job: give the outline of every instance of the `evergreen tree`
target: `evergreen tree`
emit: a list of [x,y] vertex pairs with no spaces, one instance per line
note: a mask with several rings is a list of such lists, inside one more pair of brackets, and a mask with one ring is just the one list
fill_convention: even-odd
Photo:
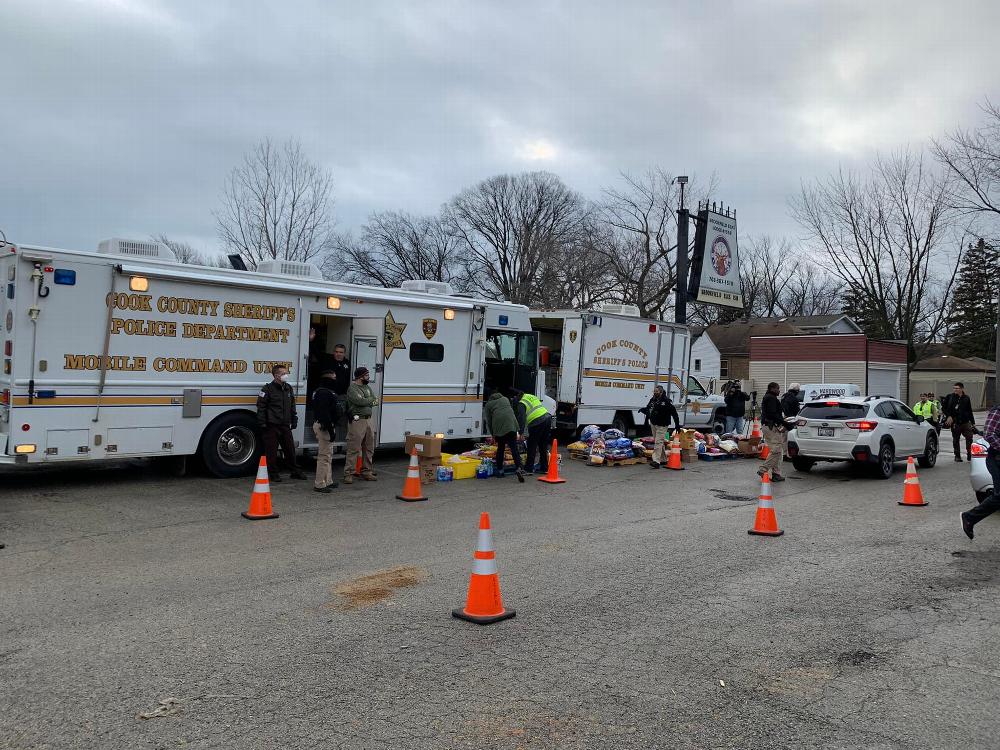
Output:
[[997,310],[994,301],[1000,294],[1000,250],[981,239],[975,244],[970,246],[963,260],[952,290],[952,297],[947,320],[950,344],[957,355],[963,357],[975,356],[990,359],[995,357],[995,328],[997,321]]
[[864,333],[871,338],[878,339],[892,338],[891,332],[886,331],[880,322],[882,318],[872,306],[872,302],[867,297],[861,287],[848,286],[844,294],[841,311],[857,323]]

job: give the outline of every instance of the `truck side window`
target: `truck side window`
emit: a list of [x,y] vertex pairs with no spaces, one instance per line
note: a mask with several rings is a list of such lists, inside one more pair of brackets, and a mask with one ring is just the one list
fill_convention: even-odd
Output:
[[444,359],[444,346],[440,344],[415,342],[410,344],[409,349],[409,360],[417,362],[442,362]]
[[688,385],[687,392],[689,396],[697,396],[699,397],[707,395],[705,391],[699,383],[694,378],[688,377]]

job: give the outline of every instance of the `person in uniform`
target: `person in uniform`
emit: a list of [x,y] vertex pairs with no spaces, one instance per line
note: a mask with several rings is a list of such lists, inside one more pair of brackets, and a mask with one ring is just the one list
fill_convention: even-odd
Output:
[[652,428],[654,442],[653,455],[650,461],[651,469],[658,469],[666,459],[666,439],[668,434],[670,422],[674,421],[675,429],[680,429],[679,415],[667,395],[662,385],[655,385],[651,399],[646,406],[638,411],[645,415]]
[[781,471],[782,462],[787,449],[787,429],[779,397],[780,391],[780,385],[776,382],[770,382],[761,403],[761,419],[763,436],[770,452],[768,457],[757,472],[761,476],[770,471],[771,480],[775,482],[785,481]]
[[338,428],[338,439],[346,441],[347,427],[347,400],[346,395],[352,380],[351,362],[346,356],[346,348],[344,344],[337,344],[334,348],[332,358],[327,364],[327,368],[336,374],[333,390],[339,400],[340,414],[340,420],[337,424]]
[[354,373],[354,378],[346,393],[348,416],[347,451],[345,465],[344,484],[353,484],[353,473],[359,454],[362,461],[360,477],[366,481],[377,481],[372,466],[374,447],[374,429],[371,423],[372,412],[378,401],[369,385],[369,369],[360,366]]
[[258,395],[257,404],[257,419],[262,435],[269,473],[270,482],[282,482],[279,472],[278,455],[279,444],[283,454],[286,467],[290,470],[292,479],[306,479],[306,476],[296,464],[296,450],[292,430],[296,428],[298,419],[294,391],[288,383],[288,369],[282,365],[275,365],[272,369],[273,380],[262,387]]
[[318,441],[318,451],[314,484],[314,491],[322,493],[330,493],[338,484],[332,480],[333,443],[336,433],[336,425],[339,420],[339,403],[334,388],[336,381],[336,373],[332,370],[328,369],[321,374],[321,379],[312,394],[312,401],[314,421],[313,429]]

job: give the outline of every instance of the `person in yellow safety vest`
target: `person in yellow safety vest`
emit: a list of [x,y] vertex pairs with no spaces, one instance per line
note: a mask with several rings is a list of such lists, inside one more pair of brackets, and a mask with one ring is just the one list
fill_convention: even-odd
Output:
[[933,404],[928,398],[927,393],[920,394],[920,400],[914,404],[913,410],[915,414],[922,417],[926,420],[930,420],[933,415]]
[[533,395],[518,391],[515,394],[517,405],[516,411],[520,432],[526,435],[527,449],[526,474],[533,474],[536,466],[535,461],[536,451],[538,455],[538,470],[543,474],[548,471],[548,447],[550,440],[552,417],[540,399]]
[[914,405],[913,410],[916,415],[921,417],[930,424],[936,428],[938,423],[938,419],[939,411],[935,409],[934,400],[933,402],[932,394],[924,393],[920,395],[920,400]]

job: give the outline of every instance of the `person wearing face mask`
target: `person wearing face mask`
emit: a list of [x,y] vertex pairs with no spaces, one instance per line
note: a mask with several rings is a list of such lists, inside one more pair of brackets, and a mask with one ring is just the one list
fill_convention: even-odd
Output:
[[284,457],[285,463],[294,479],[306,479],[306,476],[296,464],[295,455],[295,444],[292,430],[296,428],[298,419],[296,408],[294,391],[288,383],[288,369],[281,365],[275,365],[272,369],[273,380],[262,387],[258,395],[257,404],[257,419],[262,435],[268,466],[269,478],[271,482],[282,482],[279,472],[278,455],[279,444]]
[[370,380],[368,368],[360,367],[354,371],[354,378],[346,394],[348,416],[347,451],[345,465],[344,484],[353,484],[353,473],[359,454],[362,460],[361,478],[366,481],[377,481],[372,466],[375,436],[371,420],[373,409],[378,403],[369,384]]

